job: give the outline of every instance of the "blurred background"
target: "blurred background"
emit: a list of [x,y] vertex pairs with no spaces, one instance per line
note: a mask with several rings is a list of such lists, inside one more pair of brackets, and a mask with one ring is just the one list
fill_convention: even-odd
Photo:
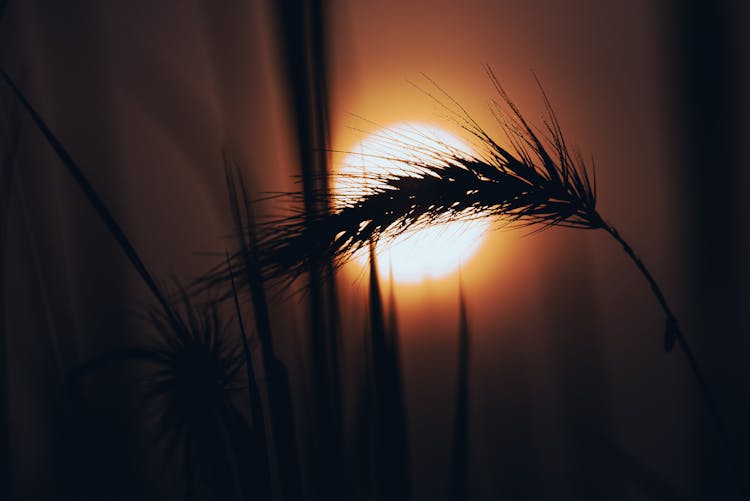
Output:
[[[649,1],[377,1],[354,0],[61,2],[49,0],[0,1],[0,66],[17,82],[120,221],[144,261],[160,279],[197,276],[219,262],[233,228],[225,189],[223,152],[229,151],[246,175],[252,196],[293,189],[302,166],[335,169],[339,156],[324,150],[351,151],[364,129],[408,121],[435,124],[460,136],[461,131],[423,91],[423,73],[436,82],[491,133],[500,131],[487,105],[496,96],[482,65],[490,65],[525,116],[541,126],[544,106],[533,74],[541,80],[567,136],[596,167],[600,211],[636,249],[665,291],[716,397],[741,471],[734,473],[683,353],[663,351],[664,317],[647,284],[616,243],[603,232],[554,229],[531,236],[525,231],[493,231],[461,272],[470,336],[468,383],[468,443],[466,499],[739,499],[737,476],[749,484],[750,304],[748,174],[750,8],[745,2]],[[144,335],[136,315],[151,298],[110,235],[7,87],[2,86],[0,217],[0,383],[0,499],[173,499],[182,480],[139,435],[139,414],[114,370],[79,388],[65,376],[73,367]],[[417,285],[381,284],[397,309],[411,499],[456,499],[452,491],[459,321],[459,282],[456,274]],[[305,499],[325,498],[316,481],[316,423],[308,296],[271,295],[271,318],[279,357],[289,369]],[[346,268],[337,275],[341,342],[341,434],[348,445],[355,428],[369,309],[366,272]],[[339,499],[371,499],[367,484],[344,470],[337,472],[355,487]],[[273,215],[287,209],[281,201],[262,202],[258,213]]]

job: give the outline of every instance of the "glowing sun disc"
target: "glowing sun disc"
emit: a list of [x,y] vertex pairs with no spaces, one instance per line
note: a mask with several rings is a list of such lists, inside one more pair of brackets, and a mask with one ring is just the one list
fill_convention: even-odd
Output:
[[[437,127],[416,123],[401,123],[371,134],[360,141],[344,159],[337,172],[342,175],[333,185],[339,197],[355,197],[363,194],[377,182],[370,177],[359,182],[355,180],[365,174],[414,174],[419,171],[410,165],[409,161],[425,162],[434,160],[436,155],[451,153],[471,153],[470,148],[456,137]],[[484,220],[439,222],[380,242],[376,245],[377,262],[380,274],[386,278],[392,269],[394,280],[399,283],[419,283],[429,279],[438,279],[456,272],[459,267],[466,264],[482,244],[489,222]],[[361,252],[357,257],[358,262],[366,267],[368,261],[367,252]]]

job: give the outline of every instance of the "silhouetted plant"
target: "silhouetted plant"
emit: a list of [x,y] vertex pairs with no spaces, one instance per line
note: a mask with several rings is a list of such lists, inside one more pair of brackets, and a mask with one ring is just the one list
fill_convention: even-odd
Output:
[[377,499],[385,499],[397,501],[407,500],[410,496],[410,476],[407,455],[408,451],[403,394],[403,383],[400,371],[396,333],[387,329],[373,242],[369,251],[369,296],[370,324],[369,328],[372,368],[373,401],[372,406],[375,492]]
[[[391,392],[390,402],[392,417],[390,432],[394,444],[392,461],[400,474],[401,490],[406,499],[410,499],[411,489],[411,476],[410,457],[409,434],[407,422],[408,415],[405,397],[405,386],[402,367],[402,360],[400,344],[400,335],[396,305],[395,285],[392,266],[389,270],[389,294],[388,313],[386,333],[386,344],[390,376],[393,382]],[[370,260],[371,266],[375,264],[374,260]]]
[[[235,230],[235,237],[243,258],[243,282],[247,287],[254,314],[254,320],[263,362],[262,367],[265,377],[268,399],[270,424],[275,449],[281,496],[282,500],[295,500],[302,497],[302,482],[300,469],[291,390],[287,367],[277,356],[275,350],[264,280],[257,264],[257,253],[255,221],[244,178],[239,168],[231,162],[225,153],[225,174],[227,189]],[[228,253],[226,261],[232,286],[231,290],[239,316],[241,316],[237,289]],[[262,421],[260,402],[254,408],[258,423]],[[247,358],[251,361],[251,356],[248,352]]]
[[[245,388],[238,376],[245,363],[251,363],[238,342],[226,337],[226,325],[220,320],[217,303],[213,300],[197,307],[183,288],[179,286],[179,301],[174,304],[158,285],[121,227],[75,161],[8,75],[0,69],[0,75],[5,79],[89,202],[158,302],[148,315],[159,335],[151,339],[151,344],[122,348],[97,358],[75,369],[71,376],[77,379],[99,368],[116,362],[129,361],[147,365],[154,369],[145,375],[144,400],[155,402],[157,414],[157,438],[163,439],[166,459],[174,459],[178,447],[182,447],[187,499],[192,499],[195,474],[194,464],[199,464],[201,473],[208,476],[209,486],[220,499],[245,499],[250,493],[246,483],[252,484],[254,499],[271,499],[271,493],[266,451],[256,433],[264,433],[262,421],[253,423],[255,430],[251,429],[237,408],[228,397],[228,393]],[[248,380],[252,373],[247,370]]]
[[[334,210],[307,210],[267,223],[260,239],[259,263],[266,278],[292,280],[308,270],[312,261],[324,257],[339,265],[349,260],[354,253],[366,247],[371,240],[389,239],[437,222],[493,218],[499,223],[518,227],[538,224],[544,227],[559,226],[588,229],[609,228],[596,210],[595,180],[589,174],[580,156],[573,156],[567,148],[559,125],[545,96],[550,121],[547,126],[551,151],[520,114],[494,76],[490,73],[505,106],[495,101],[495,108],[512,149],[501,146],[464,111],[449,110],[476,142],[478,154],[460,151],[424,134],[423,141],[396,132],[382,139],[386,148],[389,142],[416,152],[413,158],[389,158],[397,167],[390,173],[366,172],[354,175],[339,174],[336,188],[319,189],[318,196],[332,202]],[[228,280],[225,268],[206,277],[215,283]],[[284,194],[296,202],[305,198],[300,191]],[[239,261],[243,258],[239,253],[232,258]]]
[[78,379],[115,363],[133,363],[140,376],[138,380],[143,406],[153,412],[156,443],[161,442],[165,464],[181,464],[185,469],[186,493],[195,490],[194,478],[204,477],[213,491],[223,499],[248,499],[248,486],[252,485],[255,499],[270,499],[271,495],[262,422],[255,422],[252,430],[232,399],[232,393],[247,390],[248,379],[242,377],[246,359],[238,336],[230,334],[215,302],[196,305],[181,288],[179,303],[173,306],[169,314],[158,307],[152,309],[147,316],[158,335],[149,337],[144,344],[119,349],[90,361],[75,370],[73,376]]
[[470,335],[465,295],[463,288],[463,283],[459,276],[459,330],[457,356],[457,392],[455,408],[452,458],[451,501],[458,501],[469,499],[469,412],[469,405]]
[[[657,282],[639,257],[614,227],[597,212],[596,181],[594,171],[588,169],[581,155],[570,151],[546,93],[539,86],[547,113],[543,132],[536,131],[511,100],[491,69],[487,72],[500,98],[493,101],[493,110],[509,146],[503,146],[477,123],[460,104],[433,82],[438,95],[429,94],[472,138],[475,152],[461,151],[425,135],[417,139],[394,131],[382,138],[385,148],[390,143],[414,151],[413,158],[379,158],[393,161],[394,171],[383,174],[374,171],[353,175],[340,174],[335,191],[332,186],[320,189],[317,194],[321,199],[332,201],[333,211],[308,209],[267,223],[259,242],[259,264],[265,277],[288,285],[320,259],[329,260],[339,267],[374,241],[391,239],[434,223],[492,218],[499,225],[512,228],[534,227],[537,231],[556,226],[592,230],[603,229],[617,241],[648,282],[666,317],[664,348],[670,352],[676,344],[684,352],[718,428],[738,479],[741,475],[715,401],[675,316]],[[206,279],[226,283],[226,270],[215,270]],[[285,193],[294,201],[304,199],[303,192]],[[238,253],[231,258],[241,264],[242,256]]]
[[[745,497],[743,482],[715,401],[677,320],[653,276],[629,244],[596,210],[596,181],[580,156],[570,152],[548,99],[542,92],[549,117],[543,134],[530,127],[491,71],[487,70],[501,98],[492,104],[509,146],[505,148],[476,123],[461,106],[438,87],[443,96],[437,99],[473,139],[477,151],[472,153],[434,146],[405,136],[393,139],[421,154],[412,158],[393,158],[394,163],[410,166],[409,171],[399,170],[389,174],[365,174],[342,179],[352,188],[334,191],[327,182],[312,183],[315,174],[306,172],[304,192],[287,194],[302,201],[303,211],[262,225],[255,245],[243,246],[203,279],[204,284],[227,286],[236,278],[244,291],[272,279],[288,283],[311,271],[311,291],[316,291],[312,317],[316,336],[326,331],[321,315],[324,294],[317,283],[331,263],[337,267],[377,240],[391,238],[439,222],[493,218],[499,225],[543,229],[556,226],[607,231],[622,247],[649,284],[667,319],[663,346],[668,352],[677,344],[686,356],[716,423]],[[118,224],[74,161],[10,78],[0,70],[2,75],[157,300],[151,319],[161,334],[155,346],[129,347],[96,360],[82,368],[82,374],[102,364],[120,360],[137,360],[158,367],[147,381],[146,397],[163,401],[161,436],[168,437],[167,451],[172,451],[188,434],[201,451],[201,459],[211,458],[214,462],[201,468],[216,479],[217,493],[224,499],[245,496],[237,471],[244,461],[236,444],[254,442],[252,431],[226,397],[227,391],[241,388],[233,383],[242,366],[242,352],[219,341],[222,326],[214,303],[196,308],[183,292],[181,307],[168,301]],[[322,419],[335,415],[324,375],[329,370],[327,341],[315,345],[320,348],[316,373]],[[194,457],[189,451],[185,457],[188,469]],[[255,455],[248,464],[261,460]],[[316,174],[325,180],[327,172]],[[318,420],[328,427],[331,421]],[[362,176],[366,182],[362,192]]]
[[[328,114],[326,9],[323,1],[281,0],[273,3],[273,17],[276,23],[279,46],[291,114],[291,122],[302,187],[302,202],[307,214],[328,210],[329,200],[318,195],[327,183],[328,169],[327,143],[329,134]],[[323,256],[314,256],[309,262],[305,290],[307,297],[307,320],[310,340],[311,380],[314,397],[313,444],[314,456],[312,480],[315,499],[330,501],[347,499],[340,488],[340,475],[343,468],[343,453],[340,358],[341,341],[335,282],[331,281],[331,263]]]

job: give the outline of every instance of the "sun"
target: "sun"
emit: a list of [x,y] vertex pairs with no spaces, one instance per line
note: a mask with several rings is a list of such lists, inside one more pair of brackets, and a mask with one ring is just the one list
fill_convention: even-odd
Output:
[[[428,162],[448,153],[469,154],[472,150],[455,136],[435,126],[419,123],[399,123],[368,135],[353,147],[338,167],[339,180],[334,181],[334,188],[339,198],[360,196],[379,181],[373,180],[372,175],[392,173],[405,174],[414,174],[418,172],[409,162]],[[483,243],[490,222],[482,220],[454,221],[435,224],[378,242],[376,249],[379,272],[385,279],[392,270],[394,282],[404,284],[416,284],[449,276],[468,263]],[[367,252],[361,252],[355,259],[362,267],[367,266]],[[357,177],[362,177],[361,184],[356,181]]]

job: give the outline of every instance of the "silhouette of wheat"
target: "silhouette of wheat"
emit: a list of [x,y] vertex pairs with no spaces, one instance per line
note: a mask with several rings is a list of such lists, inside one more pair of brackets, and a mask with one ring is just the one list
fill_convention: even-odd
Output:
[[[318,197],[319,204],[307,202],[304,206],[310,209],[259,225],[254,245],[245,245],[197,281],[197,290],[225,288],[220,297],[225,299],[235,296],[235,278],[242,290],[249,290],[252,281],[274,280],[289,283],[321,262],[343,265],[357,251],[380,239],[388,239],[436,222],[466,221],[478,218],[493,218],[498,224],[514,227],[536,226],[538,230],[556,226],[606,231],[618,242],[649,284],[666,317],[664,348],[670,352],[676,344],[684,352],[716,425],[733,470],[738,488],[744,499],[749,499],[738,463],[713,395],[658,283],[627,241],[596,210],[596,181],[579,154],[571,153],[547,96],[542,89],[547,115],[542,131],[536,132],[512,102],[491,69],[486,70],[500,97],[492,106],[510,147],[502,146],[471,118],[464,108],[433,82],[442,97],[434,97],[473,138],[478,153],[461,152],[453,148],[436,148],[404,136],[408,146],[423,154],[409,158],[392,159],[411,168],[387,174],[366,174],[347,180],[367,187],[360,191],[334,191],[327,187],[311,193],[293,192],[284,194],[293,199],[305,200],[309,196]],[[180,326],[180,320],[144,265],[121,228],[75,162],[10,77],[0,69],[0,74],[25,108],[155,297],[168,324]],[[252,228],[237,228],[243,233]]]
[[[647,281],[665,315],[664,348],[669,353],[677,344],[685,354],[721,436],[743,493],[744,488],[736,458],[712,393],[693,353],[658,283],[628,242],[597,211],[596,177],[593,168],[588,167],[580,154],[569,149],[549,99],[537,80],[546,110],[546,117],[542,129],[534,129],[510,98],[492,70],[487,66],[486,71],[499,96],[492,104],[492,109],[504,135],[503,145],[480,126],[460,104],[434,82],[425,76],[437,93],[426,92],[472,139],[476,152],[460,151],[431,137],[418,137],[393,131],[382,137],[386,149],[389,142],[399,150],[410,149],[415,154],[399,158],[377,157],[399,166],[386,173],[376,170],[355,175],[340,174],[334,186],[316,192],[323,208],[314,213],[302,211],[282,218],[273,219],[261,226],[254,257],[264,279],[288,285],[309,270],[314,263],[329,262],[339,267],[372,242],[389,239],[437,223],[490,218],[504,227],[534,227],[536,232],[555,226],[592,230],[603,229],[617,241]],[[225,266],[219,266],[203,277],[202,283],[214,286],[227,282],[230,277]],[[231,259],[239,270],[246,258],[237,252]],[[304,196],[301,191],[280,194],[301,201]]]

